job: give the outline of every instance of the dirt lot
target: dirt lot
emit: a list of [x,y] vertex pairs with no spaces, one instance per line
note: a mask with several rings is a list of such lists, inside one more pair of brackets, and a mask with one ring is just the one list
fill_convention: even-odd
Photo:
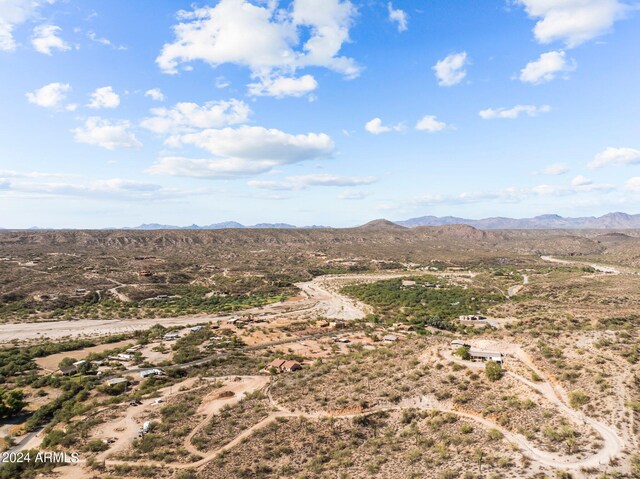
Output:
[[108,343],[83,349],[56,354],[40,358],[36,358],[36,363],[42,368],[48,371],[54,371],[58,369],[58,365],[63,359],[68,357],[78,360],[85,359],[90,353],[101,353],[108,350],[125,347],[130,347],[136,343],[132,340],[125,340],[120,342]]

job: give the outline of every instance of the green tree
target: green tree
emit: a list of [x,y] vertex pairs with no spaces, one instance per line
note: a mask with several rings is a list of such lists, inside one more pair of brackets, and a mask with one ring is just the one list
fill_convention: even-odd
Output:
[[455,354],[464,360],[470,360],[471,358],[470,351],[469,353],[469,348],[464,346],[460,346],[455,352]]
[[487,361],[485,364],[485,371],[488,379],[492,381],[496,381],[502,378],[503,374],[502,368],[500,364],[494,361]]
[[8,389],[0,387],[0,417],[10,417],[19,413],[27,404],[24,400],[24,393],[20,390],[15,390],[9,391]]
[[75,362],[78,360],[70,357],[65,357],[59,362],[58,367],[61,368],[70,366]]

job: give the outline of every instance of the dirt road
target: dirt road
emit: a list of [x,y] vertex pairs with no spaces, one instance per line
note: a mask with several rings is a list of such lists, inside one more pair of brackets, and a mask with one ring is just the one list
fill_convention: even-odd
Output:
[[[496,428],[502,432],[508,440],[516,444],[533,460],[540,464],[557,468],[574,469],[597,467],[608,464],[611,459],[619,455],[624,447],[623,441],[616,431],[607,425],[567,406],[566,401],[566,392],[558,385],[549,380],[545,373],[535,364],[528,354],[517,345],[511,344],[498,344],[492,341],[480,340],[476,346],[505,352],[519,360],[538,375],[543,381],[535,383],[511,371],[505,373],[536,391],[553,404],[575,422],[588,425],[598,432],[604,443],[603,447],[596,453],[582,459],[569,459],[564,455],[541,450],[535,447],[522,435],[511,432],[486,419],[480,415],[471,414],[454,410],[450,411],[478,422],[488,427]],[[441,351],[443,356],[466,367],[485,368],[483,363],[464,362]],[[446,405],[440,404],[437,409],[446,410],[451,409]]]
[[[268,376],[240,376],[236,377],[216,378],[206,378],[210,383],[217,381],[224,381],[223,387],[216,389],[211,395],[204,398],[198,410],[198,414],[205,414],[204,418],[185,440],[184,444],[187,449],[194,454],[201,455],[191,444],[191,438],[210,421],[211,417],[227,405],[233,405],[242,399],[245,394],[264,388],[270,380]],[[118,420],[107,423],[95,433],[97,438],[113,438],[117,441],[106,451],[98,456],[98,460],[102,460],[117,453],[122,452],[129,448],[132,442],[138,435],[138,431],[143,423],[142,417],[151,410],[160,407],[156,402],[156,397],[144,401],[142,405],[135,407],[128,407],[125,415]],[[182,389],[191,387],[196,383],[197,378],[191,378],[178,384],[159,390],[160,396],[165,400],[176,394],[181,393]],[[222,392],[230,391],[234,393],[231,397],[219,397]],[[196,390],[209,385],[207,384],[190,390]]]
[[[209,423],[214,415],[219,413],[224,406],[231,406],[241,401],[246,394],[260,390],[266,387],[270,380],[269,376],[248,376],[244,377],[239,377],[239,381],[228,382],[223,388],[215,390],[208,396],[203,399],[201,404],[197,411],[197,415],[204,415],[204,419],[193,429],[185,439],[183,445],[186,450],[193,454],[198,455],[202,454],[191,442],[192,438],[204,427]],[[220,397],[224,392],[232,392],[235,394],[230,397]]]

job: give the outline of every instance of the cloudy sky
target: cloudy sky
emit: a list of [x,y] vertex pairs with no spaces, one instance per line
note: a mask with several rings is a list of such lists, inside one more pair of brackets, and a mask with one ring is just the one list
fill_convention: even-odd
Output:
[[393,0],[224,0],[195,3],[177,0],[0,0],[0,228],[132,226],[150,222],[184,225],[236,220],[246,224],[261,222],[350,226],[379,217],[399,219],[425,215],[453,215],[475,218],[498,215],[522,217],[548,213],[576,216],[603,214],[610,211],[640,212],[640,2],[629,0]]

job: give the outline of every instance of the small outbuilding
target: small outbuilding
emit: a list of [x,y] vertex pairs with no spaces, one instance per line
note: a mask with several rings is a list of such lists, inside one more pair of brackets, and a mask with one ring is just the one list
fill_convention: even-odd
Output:
[[152,376],[158,376],[163,374],[163,370],[156,368],[152,369],[146,370],[140,372],[139,374],[142,378],[146,378]]
[[119,384],[128,383],[128,380],[125,378],[115,378],[110,380],[109,379],[106,383],[110,386],[114,386]]

